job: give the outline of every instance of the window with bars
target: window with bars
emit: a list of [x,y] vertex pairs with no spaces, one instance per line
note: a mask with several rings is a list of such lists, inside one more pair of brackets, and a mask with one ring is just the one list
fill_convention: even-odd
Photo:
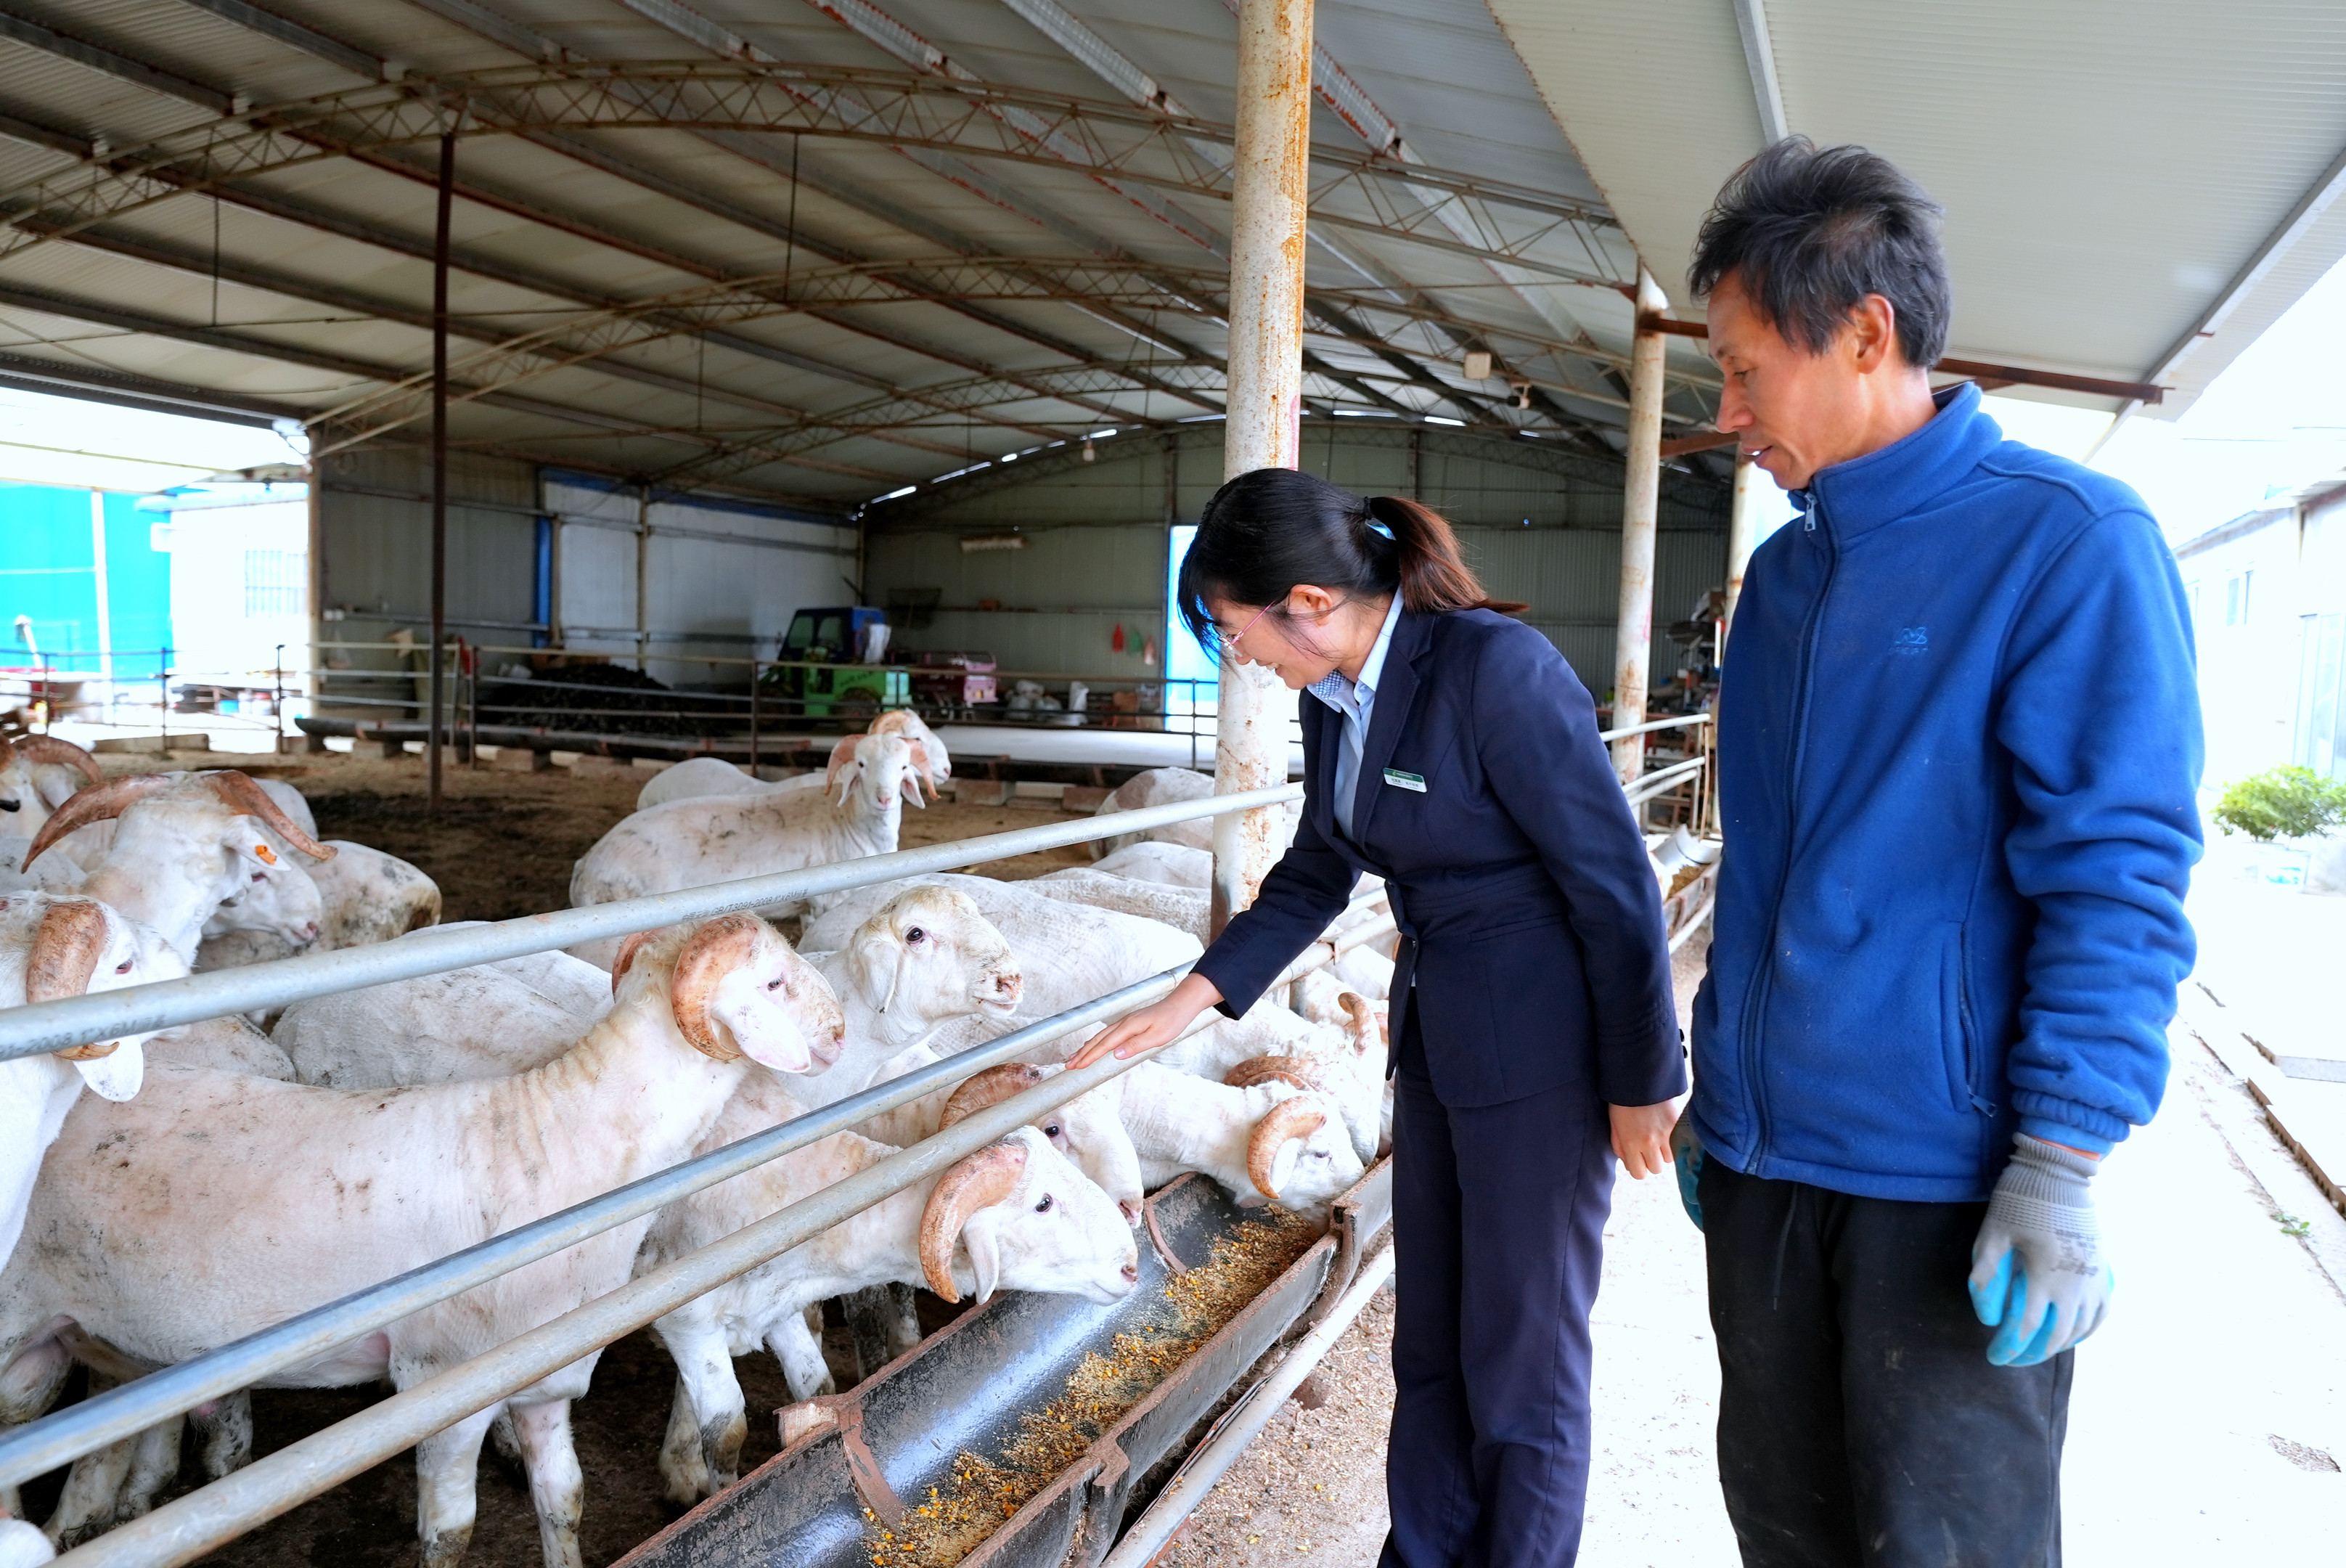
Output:
[[244,551],[244,614],[247,618],[296,616],[302,614],[307,560],[306,553],[263,550]]

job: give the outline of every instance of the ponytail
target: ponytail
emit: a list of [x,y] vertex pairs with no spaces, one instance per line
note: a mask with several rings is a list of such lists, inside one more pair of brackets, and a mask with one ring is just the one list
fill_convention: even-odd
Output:
[[1210,651],[1219,641],[1206,601],[1209,594],[1229,603],[1257,606],[1278,606],[1300,584],[1364,598],[1398,594],[1405,610],[1430,615],[1483,607],[1516,614],[1527,606],[1490,600],[1464,558],[1454,532],[1438,514],[1413,500],[1385,496],[1364,499],[1298,470],[1260,468],[1227,482],[1209,500],[1178,575],[1176,607],[1190,632]]

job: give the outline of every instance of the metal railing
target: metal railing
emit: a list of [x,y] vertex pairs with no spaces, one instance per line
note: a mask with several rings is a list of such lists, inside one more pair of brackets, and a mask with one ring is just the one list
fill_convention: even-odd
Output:
[[[73,1551],[64,1563],[156,1566],[185,1563],[793,1247],[1135,1064],[1110,1059],[1054,1078],[691,1255],[677,1260]],[[923,1069],[534,1222],[0,1436],[0,1485],[17,1484],[583,1240],[1168,992],[1188,967],[1181,965]],[[1300,798],[1292,785],[1027,829],[788,872],[307,956],[0,1012],[0,1060],[729,913]],[[1392,914],[1319,940],[1273,983],[1272,991],[1395,929]],[[1637,781],[1658,794],[1703,765],[1699,756]],[[1698,714],[1640,727],[1651,730],[1708,721]]]

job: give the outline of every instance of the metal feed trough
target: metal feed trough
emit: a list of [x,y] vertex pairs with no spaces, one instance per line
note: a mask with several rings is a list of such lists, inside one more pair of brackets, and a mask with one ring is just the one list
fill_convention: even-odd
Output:
[[[1087,1355],[1109,1353],[1118,1335],[1136,1333],[1158,1317],[1168,1284],[1261,1210],[1242,1210],[1209,1179],[1194,1175],[1178,1178],[1148,1199],[1140,1284],[1122,1301],[1107,1307],[1067,1297],[1006,1293],[962,1317],[849,1392],[812,1401],[832,1420],[623,1558],[618,1568],[870,1568],[873,1528],[893,1525],[908,1506],[953,1487],[957,1459],[965,1451],[992,1460],[1021,1433],[1024,1417],[1061,1395]],[[1336,1203],[1330,1228],[1206,1342],[1184,1359],[963,1560],[965,1568],[1092,1568],[1106,1555],[1152,1473],[1183,1453],[1237,1383],[1287,1335],[1307,1326],[1341,1294],[1391,1215],[1391,1165],[1382,1161]]]

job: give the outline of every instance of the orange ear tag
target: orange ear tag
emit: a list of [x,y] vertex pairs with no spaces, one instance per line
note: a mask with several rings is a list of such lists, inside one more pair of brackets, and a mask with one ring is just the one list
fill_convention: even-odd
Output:
[[257,856],[266,864],[274,865],[279,860],[269,845],[265,843],[256,843],[254,850]]

